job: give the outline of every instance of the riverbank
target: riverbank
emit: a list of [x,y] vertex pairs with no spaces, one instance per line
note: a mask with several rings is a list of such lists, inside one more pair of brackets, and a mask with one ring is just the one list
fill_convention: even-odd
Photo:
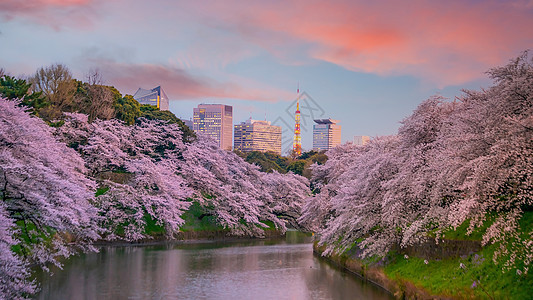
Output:
[[[145,238],[130,242],[125,241],[120,239],[115,241],[99,240],[94,245],[103,246],[108,245],[112,246],[117,245],[144,245],[159,244],[168,242],[185,241],[226,241],[250,239],[254,239],[275,238],[284,236],[286,233],[276,228],[273,222],[269,221],[262,221],[268,227],[262,228],[262,235],[238,235],[234,233],[229,229],[224,227],[217,222],[214,216],[208,214],[198,203],[194,202],[188,210],[182,214],[182,219],[185,221],[178,232],[171,237],[168,236],[164,227],[159,225],[151,218],[145,215],[145,225],[144,230]],[[253,224],[249,226],[257,226]]]
[[210,214],[196,202],[193,202],[191,206],[181,216],[184,222],[180,227],[179,231],[170,236],[164,227],[160,225],[146,213],[144,217],[144,225],[143,232],[144,238],[129,242],[123,239],[124,233],[122,229],[116,232],[118,239],[110,241],[104,239],[93,243],[96,245],[103,245],[154,244],[172,241],[207,240],[219,240],[258,239],[280,237],[284,236],[284,231],[278,229],[272,221],[261,221],[267,227],[260,227],[255,224],[247,224],[250,228],[249,234],[238,234],[220,224],[216,219],[214,215]]
[[385,289],[397,299],[529,299],[533,293],[533,277],[529,274],[517,274],[511,271],[503,272],[502,265],[495,265],[492,259],[496,246],[481,247],[480,241],[464,241],[450,240],[436,245],[429,241],[416,247],[392,251],[386,257],[379,259],[361,259],[358,249],[351,249],[341,254],[336,253],[332,255],[321,256],[325,249],[314,244],[314,254]]
[[384,289],[398,299],[430,299],[449,299],[444,297],[435,297],[424,290],[416,287],[411,283],[407,281],[400,281],[394,280],[388,277],[385,272],[383,266],[377,263],[373,264],[366,262],[363,260],[347,254],[334,254],[322,256],[326,246],[317,246],[316,241],[313,247],[314,254],[338,267],[356,275]]

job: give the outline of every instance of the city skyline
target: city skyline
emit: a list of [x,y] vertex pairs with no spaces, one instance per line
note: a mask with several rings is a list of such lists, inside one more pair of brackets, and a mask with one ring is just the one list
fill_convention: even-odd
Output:
[[[283,124],[293,118],[285,113],[296,109],[290,106],[295,99],[297,83],[323,110],[323,114],[314,118],[331,118],[343,120],[342,142],[352,141],[355,135],[378,136],[396,134],[401,122],[423,101],[438,93],[451,101],[462,95],[461,89],[478,90],[491,84],[485,72],[491,68],[503,65],[533,45],[533,3],[529,1],[414,1],[407,6],[401,2],[334,1],[325,3],[316,1],[250,1],[245,4],[235,1],[215,2],[158,1],[157,5],[140,1],[61,0],[25,1],[6,0],[0,3],[0,65],[10,75],[24,77],[32,75],[39,67],[60,63],[69,67],[76,78],[83,80],[90,70],[98,69],[105,84],[114,86],[123,94],[134,94],[139,87],[163,86],[169,98],[169,110],[181,118],[190,119],[192,109],[202,102],[225,103],[234,107],[236,120],[267,118],[278,122],[284,131],[294,129]],[[305,150],[312,148],[312,119],[306,123],[302,108],[302,145]],[[158,18],[146,18],[147,11]]]
[[[291,154],[291,139],[296,134],[285,130],[285,134],[290,136],[282,139],[283,132],[281,126],[273,125],[271,121],[266,120],[255,120],[250,117],[244,121],[234,124],[232,129],[233,145],[232,149],[227,146],[229,133],[228,122],[234,122],[225,116],[224,111],[231,110],[231,117],[234,112],[232,106],[219,103],[206,104],[202,103],[193,109],[193,116],[192,121],[185,120],[187,125],[197,133],[206,135],[216,140],[221,148],[228,150],[238,150],[242,152],[259,151],[264,152],[268,151],[283,155],[287,155]],[[312,148],[308,149],[302,148],[303,152],[312,150],[319,151],[328,150],[340,144],[341,144],[341,129],[340,120],[330,119],[313,119],[314,124],[312,134]],[[355,140],[357,136],[354,136],[353,141],[346,141],[351,143],[358,144]],[[371,139],[367,136],[364,136],[367,142]],[[220,141],[226,139],[225,143]],[[221,129],[225,126],[225,130]]]
[[[316,123],[315,116],[323,116],[325,112],[322,107],[311,107],[318,104],[303,91],[302,95],[304,102],[304,108],[310,112],[309,114],[304,113],[304,123],[303,132],[307,133],[303,141],[307,145],[311,145],[308,147],[302,147],[303,152],[315,150],[314,142],[315,138],[315,134],[314,131],[315,125],[310,126],[313,122]],[[282,119],[278,116],[275,120],[273,126],[278,126],[282,128],[281,133],[282,138],[281,143],[282,150],[279,152],[283,155],[288,155],[293,150],[295,117],[293,114],[291,121],[289,118]],[[193,108],[193,117],[181,119],[193,130],[193,121],[196,108]],[[344,141],[338,142],[337,139],[341,137],[336,135],[336,145],[348,142],[355,143],[354,137],[348,138]],[[234,123],[234,128],[249,121],[263,122],[260,120],[256,120],[251,117],[240,123]],[[299,99],[297,97],[284,112],[289,113],[294,103],[297,103]],[[201,105],[227,105],[222,103],[202,103],[198,107]],[[270,124],[273,121],[267,121],[267,117],[265,113],[264,120]],[[330,118],[326,120],[332,120],[338,123],[341,120],[334,120]],[[239,111],[233,111],[233,114],[239,114]],[[235,146],[235,131],[233,134]],[[369,142],[370,136],[365,136]],[[312,127],[312,131],[308,129]]]

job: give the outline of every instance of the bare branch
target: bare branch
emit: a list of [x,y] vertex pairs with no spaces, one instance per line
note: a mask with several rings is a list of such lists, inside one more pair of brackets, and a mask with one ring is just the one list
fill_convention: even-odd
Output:
[[86,80],[89,85],[102,85],[103,83],[103,78],[98,68],[94,68],[89,70],[86,76]]

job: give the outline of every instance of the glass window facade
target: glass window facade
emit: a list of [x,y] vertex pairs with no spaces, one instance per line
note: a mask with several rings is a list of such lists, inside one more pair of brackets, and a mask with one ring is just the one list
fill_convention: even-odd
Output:
[[273,152],[277,154],[281,154],[281,127],[272,125],[269,121],[261,121],[249,119],[245,122],[234,126],[234,149],[244,152],[259,151],[265,152],[268,151]]
[[341,126],[337,124],[340,121],[329,119],[321,119],[319,120],[314,120],[316,124],[313,127],[313,149],[319,151],[328,150],[340,144],[341,144]]
[[233,130],[232,126],[233,122],[232,117],[232,106],[230,106],[219,104],[200,104],[198,107],[193,109],[193,130],[197,133],[206,135],[217,141],[220,148],[231,151],[232,147]]
[[169,100],[166,94],[160,86],[148,90],[139,88],[133,96],[133,98],[141,104],[145,104],[152,105],[157,107],[161,110],[169,111]]

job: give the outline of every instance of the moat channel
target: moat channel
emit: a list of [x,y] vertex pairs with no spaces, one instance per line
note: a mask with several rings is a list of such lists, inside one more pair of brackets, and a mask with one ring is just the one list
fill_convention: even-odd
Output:
[[101,248],[99,253],[92,253],[73,257],[66,261],[63,270],[54,269],[51,277],[49,273],[44,273],[39,279],[42,291],[37,295],[37,299],[232,299],[392,299],[392,296],[382,289],[355,276],[337,269],[312,254],[312,237],[290,230],[285,237],[279,239],[173,243],[137,246],[106,246]]

